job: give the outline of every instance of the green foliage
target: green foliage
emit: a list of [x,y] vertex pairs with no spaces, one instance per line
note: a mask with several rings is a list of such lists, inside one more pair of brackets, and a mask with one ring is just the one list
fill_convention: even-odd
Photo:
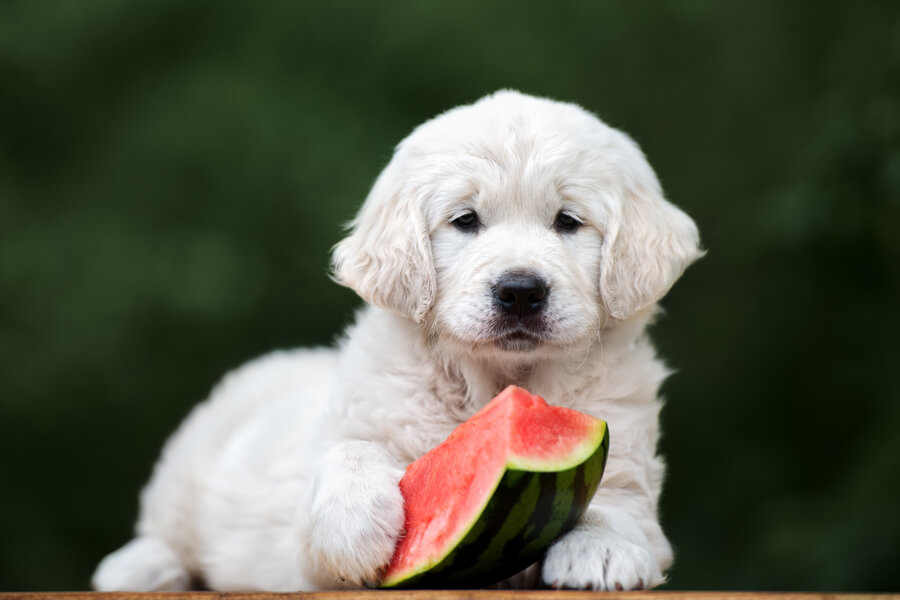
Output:
[[896,2],[730,3],[701,0],[647,2],[288,2],[23,0],[0,3],[0,454],[0,589],[83,589],[98,558],[129,538],[139,490],[166,435],[227,368],[275,347],[329,343],[351,317],[356,298],[327,279],[328,252],[398,140],[426,117],[504,86],[578,102],[641,142],[671,198],[696,218],[709,253],[672,291],[654,335],[678,373],[667,383],[663,449],[671,469],[661,512],[678,553],[670,588],[897,590],[900,537],[900,383],[893,370],[900,361],[900,11]]

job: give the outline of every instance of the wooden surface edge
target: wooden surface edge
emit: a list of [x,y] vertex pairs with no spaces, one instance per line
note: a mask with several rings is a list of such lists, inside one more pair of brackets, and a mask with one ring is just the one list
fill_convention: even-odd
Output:
[[599,600],[839,600],[900,600],[900,594],[894,593],[753,592],[683,591],[594,592],[586,591],[517,590],[366,590],[362,591],[343,591],[276,593],[213,592],[209,591],[136,593],[130,592],[0,592],[0,600]]

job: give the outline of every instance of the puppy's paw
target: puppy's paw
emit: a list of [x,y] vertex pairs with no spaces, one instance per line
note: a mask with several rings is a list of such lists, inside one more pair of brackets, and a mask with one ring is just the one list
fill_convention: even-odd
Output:
[[591,524],[579,526],[556,542],[548,551],[543,561],[541,577],[546,585],[558,589],[627,590],[647,589],[660,584],[664,579],[658,563],[648,548],[625,538],[616,532]]
[[190,589],[191,577],[172,549],[158,538],[140,537],[133,540],[118,550],[107,556],[102,560],[92,578],[92,585],[96,590],[104,592],[123,591],[140,592],[163,591],[178,591]]
[[370,586],[379,583],[384,568],[392,557],[395,545],[403,531],[404,521],[403,498],[396,483],[380,482],[370,482],[365,485],[348,485],[342,494],[329,494],[320,498],[310,515],[309,546],[311,557],[317,567],[333,575],[340,584],[348,586]]
[[332,575],[335,585],[347,587],[371,586],[379,584],[384,569],[392,556],[396,542],[403,532],[404,522],[404,503],[398,484],[403,472],[378,458],[378,454],[354,444],[352,448],[343,448],[340,457],[329,452],[315,489],[305,536],[310,559],[316,568]]

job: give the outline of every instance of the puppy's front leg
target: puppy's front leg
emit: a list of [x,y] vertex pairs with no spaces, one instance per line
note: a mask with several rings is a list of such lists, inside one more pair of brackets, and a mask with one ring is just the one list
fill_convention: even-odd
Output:
[[307,521],[303,536],[306,543],[308,563],[315,571],[316,579],[325,578],[324,587],[338,587],[374,585],[380,580],[382,571],[392,556],[395,545],[404,528],[404,505],[398,484],[404,471],[382,446],[371,442],[359,441],[346,441],[331,447],[323,456],[312,491],[308,514],[300,517]]

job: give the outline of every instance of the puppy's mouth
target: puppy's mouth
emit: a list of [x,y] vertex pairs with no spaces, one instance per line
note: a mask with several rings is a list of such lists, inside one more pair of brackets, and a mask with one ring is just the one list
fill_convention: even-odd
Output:
[[543,319],[504,319],[494,323],[489,340],[501,350],[513,352],[525,352],[533,350],[547,341],[548,329]]
[[493,338],[495,345],[504,351],[517,352],[523,352],[530,351],[540,346],[543,342],[542,338],[536,334],[521,330],[516,330],[510,332],[498,335]]

